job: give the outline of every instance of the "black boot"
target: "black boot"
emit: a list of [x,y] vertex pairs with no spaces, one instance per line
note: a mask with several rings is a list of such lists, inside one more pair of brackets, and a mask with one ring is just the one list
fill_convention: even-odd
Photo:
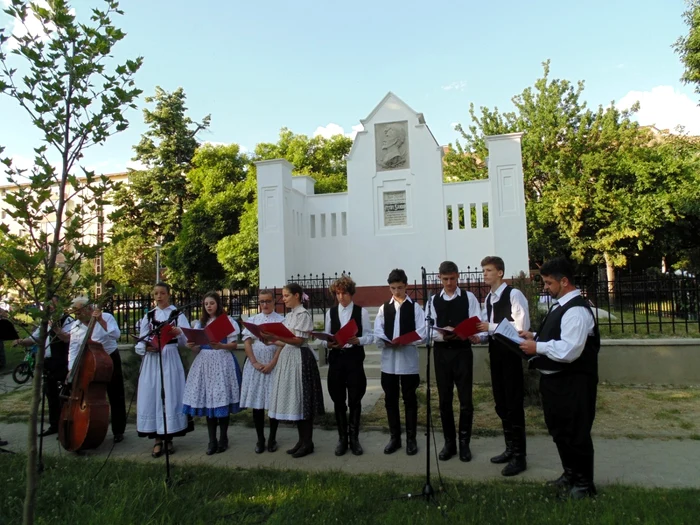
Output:
[[278,425],[278,420],[270,417],[270,431],[268,440],[267,444],[267,448],[268,452],[275,452],[278,448],[276,440],[276,436]]
[[216,432],[218,424],[217,418],[206,417],[207,424],[207,428],[208,432],[209,440],[208,446],[206,452],[207,455],[212,455],[216,453],[218,449],[218,442],[216,438]]
[[228,437],[228,429],[230,422],[230,416],[226,415],[228,416],[218,418],[219,429],[220,435],[218,447],[218,451],[219,453],[223,452],[227,450],[229,444]]
[[502,475],[507,477],[516,475],[526,470],[527,466],[526,459],[526,444],[525,427],[512,427],[512,456],[509,462],[502,470]]
[[597,495],[597,491],[593,481],[586,476],[576,472],[573,472],[573,483],[568,492],[564,492],[559,496],[565,499],[568,498],[576,500],[595,497]]
[[405,410],[406,424],[406,454],[410,456],[417,454],[418,448],[416,436],[417,436],[417,407],[406,411]]
[[547,485],[553,486],[559,490],[569,490],[573,485],[574,480],[573,477],[573,471],[569,468],[564,466],[564,471],[559,478],[547,482]]
[[401,429],[400,416],[398,408],[392,408],[386,407],[388,424],[389,424],[390,436],[390,440],[384,450],[384,454],[391,454],[402,447],[401,436]]
[[469,411],[468,413],[463,412],[460,414],[459,431],[459,457],[462,462],[469,462],[472,458],[472,454],[470,448],[470,443],[473,421],[473,412]]
[[298,450],[302,447],[303,443],[303,437],[304,433],[302,427],[304,421],[299,419],[296,423],[298,434],[298,441],[295,446],[290,449],[286,451],[286,453],[292,455],[298,452]]
[[302,444],[292,456],[294,458],[300,458],[312,453],[314,452],[313,435],[313,419],[311,418],[301,421],[302,439]]
[[264,410],[262,409],[253,409],[253,419],[256,431],[257,436],[257,440],[255,448],[255,453],[258,454],[263,453],[265,450],[264,420],[265,419]]
[[506,448],[504,452],[498,455],[491,458],[490,461],[495,464],[499,464],[508,463],[511,459],[513,455],[513,434],[512,429],[510,424],[503,421],[503,429]]
[[350,406],[349,431],[349,445],[353,455],[359,456],[363,454],[363,449],[359,441],[359,433],[361,410],[361,404],[358,403],[356,406]]
[[336,416],[336,423],[338,431],[339,439],[335,449],[335,456],[342,456],[347,452],[348,446],[348,425],[347,416],[344,405],[340,406],[336,405],[335,418]]
[[446,461],[450,459],[457,454],[457,449],[455,441],[450,440],[449,442],[446,438],[443,448],[439,454],[439,460]]

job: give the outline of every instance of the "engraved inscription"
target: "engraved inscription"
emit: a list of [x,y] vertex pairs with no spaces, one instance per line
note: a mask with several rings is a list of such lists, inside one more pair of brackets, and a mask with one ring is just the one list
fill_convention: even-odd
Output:
[[384,226],[404,226],[408,224],[407,218],[406,197],[406,191],[383,192],[384,220]]

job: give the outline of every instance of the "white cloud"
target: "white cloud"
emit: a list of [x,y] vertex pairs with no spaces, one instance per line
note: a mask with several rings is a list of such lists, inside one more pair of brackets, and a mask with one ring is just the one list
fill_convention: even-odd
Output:
[[344,128],[336,123],[330,123],[326,126],[320,126],[314,131],[313,136],[321,136],[325,138],[329,138],[335,135],[343,135],[349,137],[354,140],[357,133],[364,130],[363,126],[360,124],[352,126],[350,133],[345,133]]
[[659,129],[667,129],[674,131],[676,127],[680,126],[684,127],[686,132],[692,135],[700,135],[700,108],[695,100],[669,86],[657,86],[648,91],[631,91],[621,98],[616,105],[619,109],[629,109],[635,102],[640,101],[640,108],[636,115],[636,120],[642,125],[653,125]]
[[452,82],[449,84],[441,86],[441,89],[445,91],[449,91],[453,90],[458,91],[464,91],[464,90],[467,86],[467,81],[463,80]]

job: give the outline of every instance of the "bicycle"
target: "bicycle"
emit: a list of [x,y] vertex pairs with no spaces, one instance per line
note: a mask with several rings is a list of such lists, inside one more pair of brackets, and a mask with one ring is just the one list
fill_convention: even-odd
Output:
[[12,373],[13,380],[18,384],[23,384],[33,377],[36,359],[37,346],[33,345],[25,350],[25,356],[23,361],[16,366]]

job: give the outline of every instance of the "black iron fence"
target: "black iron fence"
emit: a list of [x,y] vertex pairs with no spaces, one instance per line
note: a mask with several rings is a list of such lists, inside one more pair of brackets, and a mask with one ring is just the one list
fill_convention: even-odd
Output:
[[[636,274],[619,272],[614,281],[589,276],[577,278],[576,284],[590,303],[604,335],[650,334],[654,335],[675,334],[700,335],[700,283],[698,277],[667,274]],[[133,342],[139,333],[140,320],[153,305],[151,296],[140,294],[115,295],[105,309],[113,313],[122,331],[121,342]],[[287,282],[297,282],[308,296],[306,307],[311,313],[315,324],[322,323],[327,309],[335,304],[335,297],[329,291],[330,284],[341,275],[351,273],[291,276]],[[237,319],[258,313],[258,288],[219,291],[227,314]],[[533,302],[531,316],[535,325],[536,312],[545,313],[551,301],[543,289],[543,282],[537,277],[533,279],[514,279],[514,286],[522,288],[529,301]],[[421,305],[431,296],[440,292],[441,285],[438,273],[423,270],[421,281],[410,282],[406,293]],[[483,281],[481,270],[469,268],[460,274],[460,288],[473,293],[482,305],[490,289]],[[187,317],[192,321],[201,317],[204,294],[185,291],[173,291],[172,303],[180,307],[186,306]],[[285,314],[281,288],[273,288],[276,312]]]

